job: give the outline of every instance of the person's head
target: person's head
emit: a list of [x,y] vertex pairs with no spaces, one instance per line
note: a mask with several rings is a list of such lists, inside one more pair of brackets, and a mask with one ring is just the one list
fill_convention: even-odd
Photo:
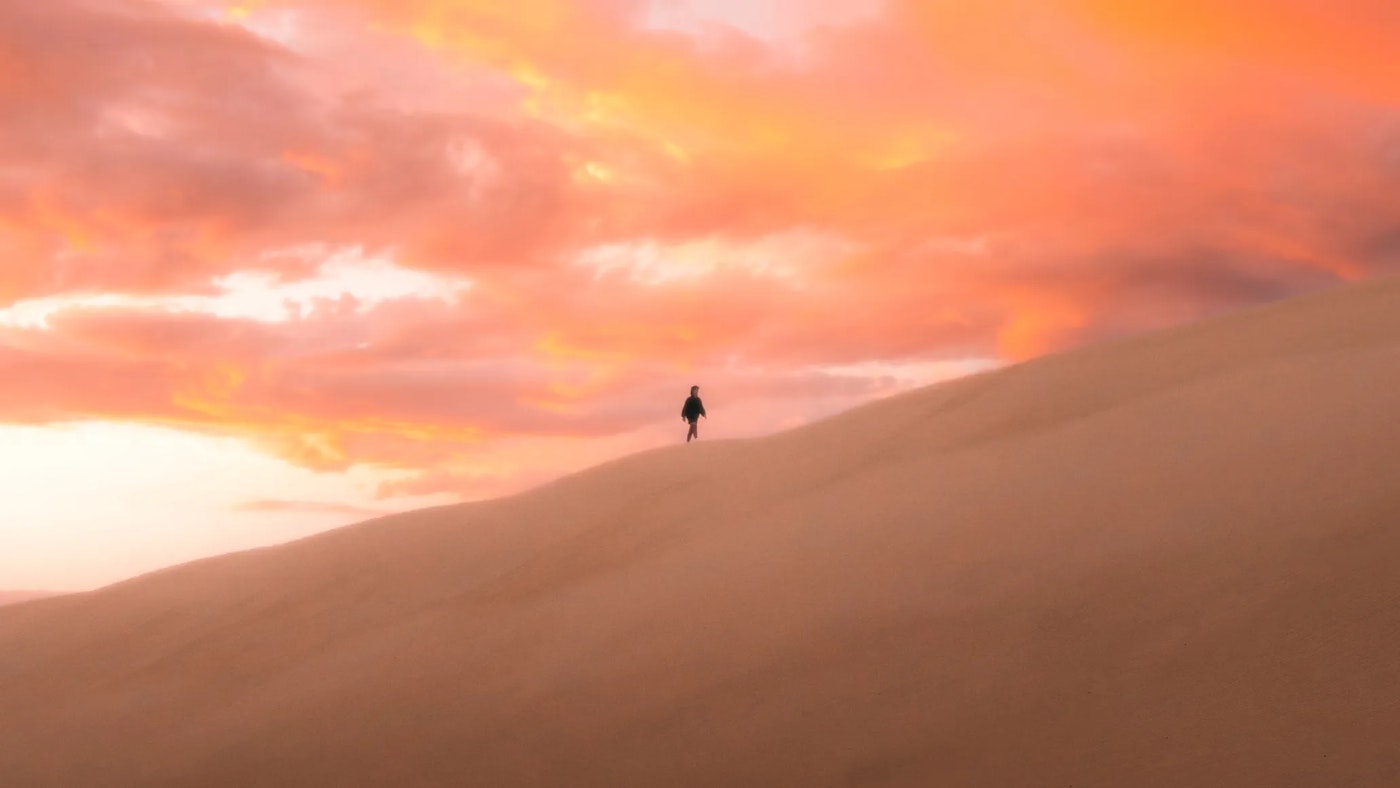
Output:
[[695,386],[692,386],[690,390],[691,396],[697,396],[699,391],[699,385]]

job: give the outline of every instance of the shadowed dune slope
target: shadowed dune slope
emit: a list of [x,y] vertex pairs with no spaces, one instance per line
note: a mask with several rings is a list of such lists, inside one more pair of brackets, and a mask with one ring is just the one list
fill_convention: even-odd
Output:
[[893,398],[793,432],[755,441],[679,446],[611,463],[510,499],[396,516],[283,546],[184,565],[102,590],[0,609],[0,785],[957,786],[1400,786],[1400,281],[1378,280],[1160,334],[1114,342]]

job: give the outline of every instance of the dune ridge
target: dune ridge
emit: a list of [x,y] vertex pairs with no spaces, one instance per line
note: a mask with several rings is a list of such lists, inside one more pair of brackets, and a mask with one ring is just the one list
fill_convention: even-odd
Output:
[[383,518],[288,545],[200,561],[103,589],[0,610],[0,785],[496,785],[1284,786],[1400,784],[1400,507],[1400,280],[1380,279],[1149,336],[1116,341],[892,398],[801,429],[753,441],[678,446],[616,461],[511,498]]
[[56,595],[55,593],[39,591],[0,591],[0,607]]

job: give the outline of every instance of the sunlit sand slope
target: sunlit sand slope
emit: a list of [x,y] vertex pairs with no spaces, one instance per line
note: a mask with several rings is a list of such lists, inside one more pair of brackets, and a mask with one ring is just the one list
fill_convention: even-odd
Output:
[[1400,786],[1400,283],[1385,279],[1161,334],[1104,345],[909,394],[765,440],[680,446],[615,462],[507,500],[397,516],[280,547],[185,565],[100,591],[0,609],[0,786],[468,785],[473,786]]

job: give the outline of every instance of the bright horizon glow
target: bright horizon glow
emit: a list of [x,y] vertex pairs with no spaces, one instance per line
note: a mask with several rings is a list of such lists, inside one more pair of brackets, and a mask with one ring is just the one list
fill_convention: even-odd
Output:
[[767,435],[917,386],[1126,334],[1157,329],[1400,269],[1400,68],[1393,52],[1400,28],[1391,0],[1328,5],[1308,0],[1183,0],[1169,9],[1117,0],[345,0],[48,0],[0,4],[0,293],[0,427],[0,588],[83,589],[172,562],[292,538],[380,512],[505,495],[618,456],[680,441],[676,413],[691,384],[701,384],[711,414],[701,440]]
[[[58,591],[81,591],[197,558],[293,540],[316,532],[395,511],[452,502],[453,496],[420,497],[387,503],[374,498],[375,486],[403,475],[362,470],[334,476],[298,469],[231,439],[197,435],[160,428],[120,424],[87,424],[38,428],[0,427],[0,476],[6,480],[7,495],[0,496],[0,577],[7,588]],[[300,502],[302,510],[285,513],[241,511],[254,500]]]

